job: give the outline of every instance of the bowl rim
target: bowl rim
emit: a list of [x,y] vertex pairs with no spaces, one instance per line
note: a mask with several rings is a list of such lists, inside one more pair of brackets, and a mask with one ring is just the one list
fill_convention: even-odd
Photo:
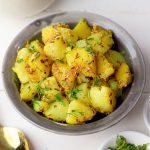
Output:
[[[33,21],[28,25],[20,32],[17,35],[13,40],[9,46],[5,54],[3,61],[3,68],[2,66],[3,74],[3,81],[5,90],[10,101],[13,105],[15,109],[22,116],[27,120],[33,124],[39,127],[48,131],[60,134],[75,135],[80,135],[94,133],[108,128],[116,124],[117,123],[127,115],[135,105],[139,99],[141,95],[144,88],[145,82],[145,66],[144,59],[142,55],[142,53],[136,42],[125,29],[110,19],[106,17],[100,15],[85,11],[58,11],[60,12],[55,12],[48,15],[40,18]],[[7,56],[9,53],[11,48],[17,41],[20,38],[21,34],[25,32],[34,25],[39,26],[42,21],[46,21],[46,19],[49,19],[47,23],[51,24],[54,18],[57,17],[70,14],[78,14],[76,15],[82,14],[82,16],[87,15],[95,17],[106,20],[109,24],[110,23],[120,30],[127,36],[129,41],[133,43],[135,48],[134,49],[140,58],[141,59],[139,59],[142,71],[142,76],[143,78],[140,87],[139,91],[132,91],[132,93],[129,93],[126,99],[132,98],[135,99],[131,101],[131,105],[125,110],[124,111],[122,105],[109,115],[108,116],[101,119],[101,125],[103,125],[103,121],[108,120],[109,120],[108,124],[104,126],[99,126],[100,122],[98,123],[99,119],[98,121],[82,125],[77,125],[71,126],[73,125],[67,125],[63,126],[56,122],[50,121],[46,125],[40,122],[37,118],[41,119],[44,123],[45,118],[43,118],[37,114],[37,113],[31,112],[30,111],[26,106],[23,102],[21,105],[25,108],[23,109],[19,108],[21,107],[15,105],[15,102],[11,100],[13,95],[10,92],[8,82],[6,77],[7,71],[5,70],[7,62]],[[53,125],[55,129],[52,129],[49,125],[49,123]],[[118,117],[117,113],[120,109],[121,113]],[[33,114],[34,113],[34,120],[30,115],[31,113]],[[113,116],[117,117],[113,120],[111,120]],[[25,109],[27,110],[28,109],[29,113],[25,111]],[[17,102],[20,106],[21,102]],[[80,127],[81,128],[83,129],[81,131]],[[122,102],[125,103],[125,102],[126,101]],[[132,90],[132,85],[131,88]]]
[[148,96],[148,97],[145,103],[144,102],[143,111],[143,116],[145,124],[148,129],[149,133],[150,131],[150,119],[147,117],[150,117],[150,113],[149,115],[150,111],[149,109],[150,107],[150,96]]

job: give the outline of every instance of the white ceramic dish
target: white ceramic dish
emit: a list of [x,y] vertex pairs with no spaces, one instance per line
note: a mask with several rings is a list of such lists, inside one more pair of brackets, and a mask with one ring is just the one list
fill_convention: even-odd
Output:
[[23,18],[35,15],[41,12],[49,7],[54,1],[55,0],[11,0],[11,2],[7,0],[0,0],[0,13],[2,13],[7,16],[9,17],[22,18]]
[[149,135],[150,133],[150,95],[147,99],[147,101],[146,101],[144,106],[143,109],[143,115],[145,123],[149,131]]
[[141,144],[149,143],[147,149],[148,150],[150,150],[150,137],[149,137],[146,135],[142,133],[134,131],[125,131],[121,132],[117,134],[112,136],[101,145],[98,150],[108,150],[109,145],[110,146],[113,146],[113,148],[116,144],[116,139],[118,135],[120,135],[124,136],[127,140],[127,141],[136,145],[143,145]]

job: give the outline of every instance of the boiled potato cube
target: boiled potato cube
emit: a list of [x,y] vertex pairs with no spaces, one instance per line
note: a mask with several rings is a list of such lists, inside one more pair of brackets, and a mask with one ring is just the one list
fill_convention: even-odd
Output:
[[27,83],[29,81],[29,77],[27,72],[25,68],[26,62],[26,61],[28,58],[30,54],[29,50],[26,48],[21,48],[23,49],[19,50],[17,56],[15,64],[13,68],[12,69],[17,75],[21,83]]
[[91,33],[91,29],[88,25],[87,21],[85,19],[81,19],[78,24],[73,28],[75,29],[73,29],[80,39],[83,39],[88,37],[88,35],[89,37]]
[[65,58],[65,55],[66,45],[63,40],[62,38],[57,38],[59,39],[56,39],[54,43],[47,43],[44,47],[44,51],[46,55],[50,58],[55,61],[56,60],[61,60]]
[[121,63],[125,62],[125,59],[121,53],[113,50],[109,50],[105,55],[108,61],[112,64],[113,64],[114,67],[117,68],[119,67]]
[[93,52],[90,48],[74,48],[74,49],[66,54],[66,57],[68,65],[72,68],[75,68],[77,73],[81,73],[83,75],[87,77],[95,77],[96,72],[95,57],[94,53]]
[[35,100],[32,100],[33,105],[33,109],[37,112],[44,112],[48,110],[50,106],[49,105],[48,103],[37,99],[33,99]]
[[83,83],[79,85],[75,88],[71,90],[67,93],[67,96],[70,101],[77,99],[81,99],[79,100],[84,101],[88,106],[90,103],[89,96],[88,95],[89,91],[88,84],[87,83]]
[[100,52],[100,53],[104,54],[105,53],[111,48],[114,43],[112,36],[112,31],[110,30],[101,30],[101,31],[97,33],[93,33],[92,35],[87,38],[87,42],[90,46],[95,52],[96,53]]
[[34,96],[36,95],[37,91],[37,83],[33,83],[29,82],[30,83],[21,84],[20,93],[21,100],[26,101],[24,102],[31,101]]
[[66,64],[62,63],[58,61],[54,63],[53,62],[52,68],[52,72],[58,83],[63,87],[65,91],[67,91],[73,88],[75,84],[76,77],[76,73],[74,69],[72,69]]
[[87,104],[90,104],[89,92],[88,83],[83,83],[78,86],[77,85],[77,89],[80,91],[77,93],[77,98],[83,101]]
[[60,94],[60,89],[54,76],[52,76],[47,78],[41,82],[40,89],[43,93],[42,100],[44,101],[51,102],[55,100],[55,94],[56,96],[59,92]]
[[52,119],[56,121],[65,121],[67,116],[67,114],[69,103],[70,102],[66,101],[68,100],[63,97],[63,101],[62,102],[56,101],[50,104],[50,106],[48,110],[44,112],[44,114],[47,118]]
[[50,68],[51,60],[46,57],[48,56],[45,56],[45,55],[38,52],[35,52],[35,54],[34,52],[28,60],[27,65],[26,63],[25,68],[29,76],[31,82],[38,82],[42,80],[48,76],[50,72],[51,66]]
[[78,37],[76,33],[72,30],[67,28],[60,27],[59,29],[58,27],[58,32],[62,35],[63,39],[68,46],[74,47],[78,39]]
[[66,122],[69,124],[80,124],[84,123],[84,122],[92,119],[95,114],[95,113],[94,109],[84,103],[83,101],[79,100],[74,100],[70,102],[67,114]]
[[43,44],[38,41],[39,40],[35,40],[33,41],[29,44],[26,45],[26,48],[28,48],[30,52],[38,52],[43,53]]
[[54,42],[56,38],[58,38],[60,35],[58,31],[52,26],[48,26],[42,29],[42,40],[44,44],[52,42]]
[[118,69],[115,73],[115,78],[118,83],[120,89],[121,88],[128,86],[127,85],[131,83],[132,79],[132,75],[130,71],[129,67],[126,63],[122,63]]
[[109,87],[104,86],[98,87],[94,86],[96,87],[91,87],[90,92],[91,103],[94,108],[101,113],[105,113],[108,114],[110,113],[115,109],[116,105],[116,98],[113,90]]
[[100,78],[104,80],[105,82],[107,80],[109,76],[110,76],[114,73],[114,69],[112,64],[109,63],[105,56],[99,53],[97,56],[97,73],[99,74]]

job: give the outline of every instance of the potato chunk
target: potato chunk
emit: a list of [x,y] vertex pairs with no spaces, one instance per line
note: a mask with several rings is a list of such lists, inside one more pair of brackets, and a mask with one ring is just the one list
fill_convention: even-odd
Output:
[[99,52],[103,54],[107,52],[112,46],[114,43],[112,36],[112,31],[110,30],[100,30],[100,32],[96,33],[94,33],[90,36],[87,38],[87,42],[90,46],[96,53]]
[[24,102],[31,101],[34,96],[36,95],[37,91],[36,92],[37,88],[37,83],[36,83],[28,82],[30,83],[21,84],[20,93],[21,100],[26,101]]
[[75,88],[69,91],[68,90],[67,96],[70,101],[77,99],[81,99],[79,100],[84,101],[88,106],[90,103],[89,96],[88,95],[89,91],[88,84],[87,83],[83,83],[79,85]]
[[112,89],[109,87],[104,86],[98,87],[94,86],[96,87],[91,87],[90,91],[91,103],[94,108],[101,113],[105,113],[108,114],[112,112],[115,108],[116,106],[116,98],[114,93]]
[[55,94],[56,96],[59,92],[60,94],[60,89],[54,76],[52,76],[47,78],[41,82],[40,89],[42,92],[43,93],[42,98],[43,101],[49,102],[49,103],[54,101],[55,99]]
[[56,60],[61,60],[65,58],[65,55],[66,45],[63,40],[62,38],[59,38],[54,41],[56,42],[51,43],[47,43],[44,47],[44,51],[46,55],[50,58],[55,61]]
[[114,73],[114,69],[112,64],[109,63],[105,56],[99,53],[97,56],[97,73],[99,74],[100,78],[104,80],[105,82],[107,80],[109,76],[110,76]]
[[26,45],[27,49],[28,48],[31,53],[34,52],[38,52],[43,53],[43,44],[38,41],[39,40],[35,40],[33,41],[29,44]]
[[46,102],[36,99],[35,99],[33,100],[32,101],[33,105],[33,109],[37,112],[44,112],[48,110],[49,108],[49,104]]
[[26,48],[21,48],[23,49],[19,50],[17,56],[15,64],[13,68],[12,69],[17,75],[21,83],[27,83],[29,81],[29,77],[27,72],[25,68],[26,62],[28,58],[30,55],[30,53],[28,49]]
[[84,101],[78,100],[74,100],[70,102],[67,114],[66,122],[69,124],[80,124],[84,123],[84,122],[92,119],[95,114],[95,111],[90,107],[83,102]]
[[80,91],[77,93],[77,98],[83,101],[88,105],[90,104],[89,92],[88,83],[83,83],[78,86],[77,85],[77,89]]
[[131,83],[132,79],[132,75],[130,71],[129,67],[126,63],[122,63],[118,69],[115,74],[115,79],[116,79],[118,83],[120,88],[126,87],[127,85]]
[[88,35],[89,37],[91,33],[91,29],[88,25],[87,21],[85,19],[81,19],[78,24],[73,28],[75,29],[73,29],[80,39],[83,39],[88,37]]
[[42,40],[44,44],[52,42],[54,42],[56,38],[58,38],[60,35],[58,31],[52,26],[48,26],[42,29]]
[[48,118],[52,119],[56,121],[65,121],[67,116],[67,114],[69,103],[70,102],[66,101],[68,100],[63,97],[63,101],[59,102],[60,101],[56,101],[50,104],[50,106],[48,110],[44,112],[44,115]]
[[48,76],[50,72],[51,66],[50,68],[51,60],[47,58],[48,57],[43,54],[38,53],[40,52],[35,52],[35,54],[34,52],[28,60],[26,66],[25,64],[25,68],[29,76],[31,82],[38,82],[42,80]]
[[66,28],[59,27],[58,30],[58,31],[61,35],[63,38],[63,39],[67,45],[67,46],[74,47],[78,39],[78,36],[77,35],[73,30]]
[[114,67],[117,68],[119,67],[121,63],[125,62],[125,59],[121,53],[113,50],[109,50],[105,55],[108,61],[112,64],[113,64]]
[[76,75],[75,70],[70,68],[67,64],[62,63],[58,61],[54,63],[53,62],[52,68],[52,72],[58,83],[63,87],[65,91],[71,90],[74,86],[75,85]]
[[67,61],[68,65],[72,68],[75,68],[77,73],[81,73],[83,75],[87,77],[95,77],[96,72],[95,57],[94,53],[93,52],[90,48],[74,48],[74,49],[67,53],[66,56]]

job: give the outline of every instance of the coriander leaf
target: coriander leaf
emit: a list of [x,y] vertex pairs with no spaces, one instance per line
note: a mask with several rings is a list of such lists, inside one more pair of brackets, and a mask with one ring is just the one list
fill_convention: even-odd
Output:
[[147,144],[144,144],[140,146],[140,145],[136,147],[134,144],[130,143],[127,142],[126,138],[120,135],[121,136],[117,136],[116,143],[116,147],[110,147],[112,146],[108,147],[108,150],[146,150],[147,148]]
[[77,110],[73,110],[69,113],[66,114],[72,115],[76,117],[80,116],[81,114],[83,117],[84,113],[85,112],[81,112]]
[[95,77],[93,81],[93,85],[95,86],[100,84],[101,82],[100,78],[96,77]]
[[59,93],[55,95],[55,100],[62,103],[65,107],[66,105],[61,94],[62,93]]
[[39,56],[40,58],[40,53],[38,52],[36,52],[35,54],[35,58],[36,60]]
[[94,52],[90,49],[92,48],[86,47],[85,50],[90,54],[93,56],[94,56]]
[[30,51],[36,51],[34,45],[31,45],[29,48]]
[[17,63],[20,63],[24,61],[22,57],[21,59],[17,60]]
[[37,92],[39,99],[44,95],[44,89],[41,88],[41,83],[40,81],[37,85]]
[[67,95],[68,95],[69,98],[72,98],[77,99],[78,98],[77,95],[81,90],[77,89],[73,89],[69,91]]

